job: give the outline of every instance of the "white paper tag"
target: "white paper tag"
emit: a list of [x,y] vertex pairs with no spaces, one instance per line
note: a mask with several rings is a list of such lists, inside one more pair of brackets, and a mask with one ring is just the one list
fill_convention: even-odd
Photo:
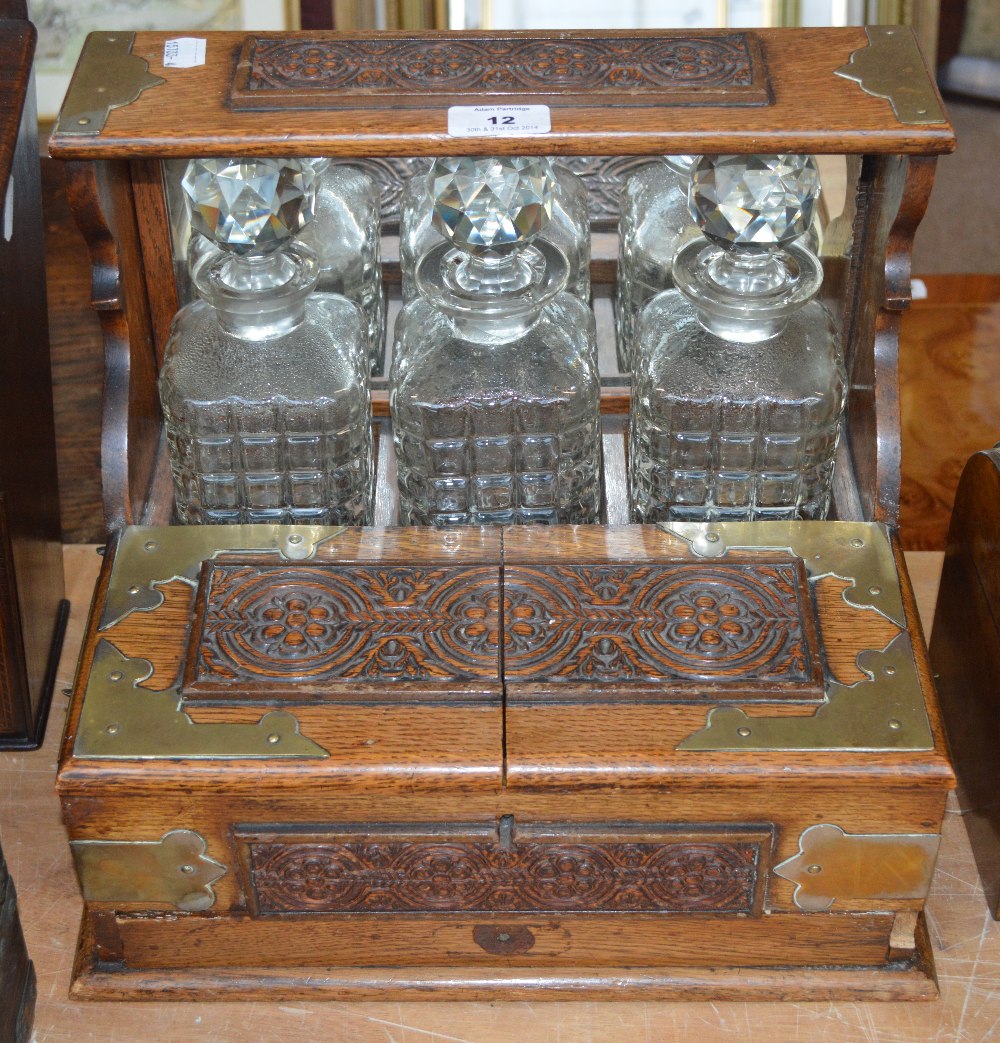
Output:
[[206,64],[206,40],[202,38],[177,38],[165,42],[164,49],[163,65],[167,68],[190,68]]
[[543,134],[551,131],[550,107],[546,105],[526,105],[522,106],[451,106],[448,110],[448,135],[453,136],[477,136]]

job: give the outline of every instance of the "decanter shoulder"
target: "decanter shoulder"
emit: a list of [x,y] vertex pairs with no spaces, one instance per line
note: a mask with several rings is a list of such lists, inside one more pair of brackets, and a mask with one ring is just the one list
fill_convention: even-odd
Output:
[[722,339],[703,327],[693,306],[675,289],[658,294],[644,309],[640,318],[640,340],[645,349],[636,360],[636,382],[677,388],[681,384],[687,385],[687,393],[711,395],[721,392],[730,396],[761,396],[813,389],[820,393],[829,388],[836,394],[845,381],[840,333],[828,309],[820,301],[812,300],[791,315],[784,330],[772,339],[749,343]]
[[263,340],[250,340],[227,332],[219,323],[215,309],[202,300],[185,306],[176,315],[161,370],[161,380],[182,395],[203,398],[326,395],[356,384],[367,395],[367,374],[362,314],[356,305],[337,294],[313,294],[306,303],[305,318],[288,333]]

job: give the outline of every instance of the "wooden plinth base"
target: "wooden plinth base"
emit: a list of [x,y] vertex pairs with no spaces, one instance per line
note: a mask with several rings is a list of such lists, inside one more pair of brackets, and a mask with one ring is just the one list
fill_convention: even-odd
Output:
[[917,947],[911,959],[878,966],[761,968],[665,968],[495,969],[453,967],[427,968],[192,968],[180,970],[130,969],[98,962],[96,942],[84,920],[71,989],[72,999],[103,1001],[224,1001],[243,1000],[416,1001],[564,1000],[781,1001],[924,1001],[937,999],[938,990],[932,953],[922,914],[916,932]]

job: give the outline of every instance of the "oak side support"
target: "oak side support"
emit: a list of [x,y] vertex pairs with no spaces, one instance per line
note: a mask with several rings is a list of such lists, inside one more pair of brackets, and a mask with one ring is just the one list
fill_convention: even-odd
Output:
[[854,207],[854,232],[844,320],[844,331],[850,386],[845,434],[861,490],[863,517],[895,526],[898,522],[901,457],[898,388],[898,347],[899,315],[910,303],[910,260],[913,237],[928,203],[937,158],[894,155],[864,156]]
[[163,421],[157,392],[155,351],[129,164],[120,160],[94,162],[71,162],[67,170],[68,198],[75,217],[86,242],[93,266],[92,303],[100,318],[105,342],[105,377],[102,434],[102,476],[106,526],[111,530],[140,519],[153,480]]

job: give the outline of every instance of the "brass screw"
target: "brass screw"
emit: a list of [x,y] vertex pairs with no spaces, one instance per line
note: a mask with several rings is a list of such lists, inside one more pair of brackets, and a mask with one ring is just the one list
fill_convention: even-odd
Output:
[[106,726],[105,730],[107,734],[112,735],[116,735],[119,731],[119,724],[113,723]]
[[822,870],[822,866],[818,864],[813,864],[808,866],[806,871],[810,874],[814,875],[820,873]]
[[749,737],[751,734],[751,728],[743,726],[737,729],[737,734],[742,737]]
[[281,736],[276,733],[272,733],[267,736],[267,742],[273,745],[279,743],[281,740]]
[[124,675],[121,671],[114,671],[109,674],[109,679],[113,682],[117,682],[122,680]]
[[900,730],[902,726],[901,722],[897,719],[893,718],[888,720],[888,724],[889,728],[893,730]]

